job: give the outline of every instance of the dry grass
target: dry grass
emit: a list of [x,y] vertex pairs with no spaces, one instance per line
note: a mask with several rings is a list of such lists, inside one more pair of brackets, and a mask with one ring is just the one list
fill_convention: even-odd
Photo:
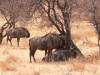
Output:
[[[6,50],[5,49],[0,52],[0,73],[3,73],[5,75],[24,75],[22,74],[27,75],[68,75],[66,74],[70,75],[94,75],[95,69],[90,67],[95,67],[97,72],[96,72],[97,74],[95,75],[99,75],[100,74],[99,72],[100,68],[98,67],[100,64],[99,58],[100,56],[95,56],[97,55],[91,56],[89,56],[83,59],[70,59],[69,61],[63,62],[56,62],[46,63],[41,61],[41,59],[43,56],[43,52],[39,51],[37,51],[36,56],[37,62],[35,63],[33,62],[32,64],[30,63],[29,62],[28,49],[19,50],[21,49],[19,48],[20,49],[15,50],[17,49],[14,50],[12,49],[8,51]],[[85,72],[84,73],[84,74],[81,73]],[[88,74],[87,73],[88,71]]]
[[81,72],[85,70],[85,65],[87,64],[80,61],[72,61],[70,62],[72,65],[72,71],[80,71]]

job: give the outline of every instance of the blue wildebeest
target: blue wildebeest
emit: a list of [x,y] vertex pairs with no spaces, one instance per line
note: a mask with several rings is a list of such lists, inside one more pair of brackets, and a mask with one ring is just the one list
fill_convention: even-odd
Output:
[[[76,58],[78,55],[76,51],[72,49],[73,50],[62,49],[57,50],[53,51],[53,52],[51,56],[50,61],[65,61],[69,59],[70,58]],[[46,56],[44,57],[43,57],[42,61],[48,62],[49,61],[48,58],[50,57]]]
[[33,62],[31,60],[31,56],[32,56],[34,61],[36,61],[34,56],[37,49],[41,50],[45,50],[45,54],[46,56],[48,50],[48,56],[51,56],[53,48],[54,49],[59,49],[60,47],[60,49],[64,47],[65,45],[64,35],[62,38],[62,35],[51,33],[49,33],[41,37],[34,37],[30,39],[29,40],[30,56],[30,62]]
[[12,46],[12,41],[11,43],[12,38],[17,38],[18,47],[19,45],[20,38],[25,38],[23,37],[29,38],[30,37],[30,33],[29,32],[26,28],[22,27],[17,27],[15,28],[14,28],[7,30],[6,34],[7,36],[7,43],[9,41],[11,44]]

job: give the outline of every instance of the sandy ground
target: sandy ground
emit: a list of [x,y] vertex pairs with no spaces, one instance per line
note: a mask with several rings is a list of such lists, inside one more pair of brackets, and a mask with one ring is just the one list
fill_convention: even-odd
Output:
[[[16,41],[14,38],[13,42],[13,46],[12,46],[8,43],[7,45],[5,38],[2,45],[0,45],[0,75],[100,75],[100,59],[98,53],[97,40],[97,36],[94,29],[93,28],[89,23],[83,22],[76,22],[78,23],[74,23],[72,29],[72,37],[74,41],[80,49],[82,53],[83,53],[86,58],[82,59],[70,59],[69,61],[61,62],[49,62],[51,63],[42,62],[41,60],[44,55],[44,52],[38,50],[35,55],[37,61],[35,64],[34,62],[32,63],[29,62],[29,52],[28,43],[28,39],[21,39],[20,43],[20,47],[17,47]],[[41,36],[49,32],[56,32],[54,27],[53,29],[51,28],[49,29],[45,27],[44,29],[40,29],[36,27],[38,26],[30,26],[28,28],[31,34],[31,37],[37,36]]]

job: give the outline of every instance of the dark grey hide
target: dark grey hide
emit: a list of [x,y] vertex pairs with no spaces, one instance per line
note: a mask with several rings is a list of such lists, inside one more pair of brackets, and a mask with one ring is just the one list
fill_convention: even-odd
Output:
[[12,41],[11,43],[12,38],[17,38],[18,47],[19,45],[20,38],[26,38],[24,37],[29,38],[30,37],[30,33],[29,32],[26,28],[21,27],[17,27],[15,28],[14,28],[7,30],[6,34],[7,36],[7,43],[9,41],[11,44],[12,46]]
[[[68,50],[64,49],[66,50],[62,49],[58,49],[60,50],[57,50],[53,52],[51,57],[50,60],[51,61],[65,61],[69,59],[70,58],[76,58],[78,54],[73,50]],[[48,62],[49,60],[48,61],[48,56],[44,56],[46,57],[43,57],[42,61]]]
[[64,47],[65,42],[63,38],[62,40],[63,36],[62,38],[61,35],[52,33],[49,33],[41,37],[34,37],[29,40],[30,54],[30,62],[33,62],[31,60],[31,56],[32,56],[34,61],[36,61],[34,56],[37,49],[41,50],[45,50],[45,55],[46,55],[48,51],[48,56],[51,56],[53,48],[54,49],[59,49],[60,47],[60,49]]

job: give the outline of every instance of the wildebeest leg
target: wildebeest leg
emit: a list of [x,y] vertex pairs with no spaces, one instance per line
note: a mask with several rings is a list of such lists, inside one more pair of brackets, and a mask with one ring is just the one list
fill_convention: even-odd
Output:
[[34,55],[30,52],[30,62],[32,63],[31,57]]
[[46,49],[45,52],[45,57],[47,53],[48,53]]
[[48,61],[51,61],[52,51],[53,50],[48,50]]
[[33,54],[32,54],[34,62],[36,62],[34,55],[35,55],[36,49]]
[[100,51],[100,35],[98,35],[98,45]]
[[7,44],[9,40],[9,36],[7,36]]
[[36,49],[32,50],[31,49],[30,47],[30,62],[32,62],[31,58],[32,56],[35,63],[36,61],[34,55],[35,55]]
[[12,41],[11,43],[12,38],[10,36],[9,40],[12,47]]
[[18,48],[19,46],[19,44],[20,38],[17,38]]
[[29,46],[30,52],[29,54],[30,58],[30,63],[32,63],[31,57],[32,55],[31,51],[32,52],[31,46],[30,48]]
[[33,53],[30,52],[30,62],[32,63],[31,57],[33,57],[34,62],[36,62],[35,58]]
[[30,58],[30,63],[32,63],[31,56],[32,56],[30,52],[29,54]]
[[12,41],[11,43],[12,38],[9,36],[7,36],[7,42],[8,44],[8,40],[12,46]]

